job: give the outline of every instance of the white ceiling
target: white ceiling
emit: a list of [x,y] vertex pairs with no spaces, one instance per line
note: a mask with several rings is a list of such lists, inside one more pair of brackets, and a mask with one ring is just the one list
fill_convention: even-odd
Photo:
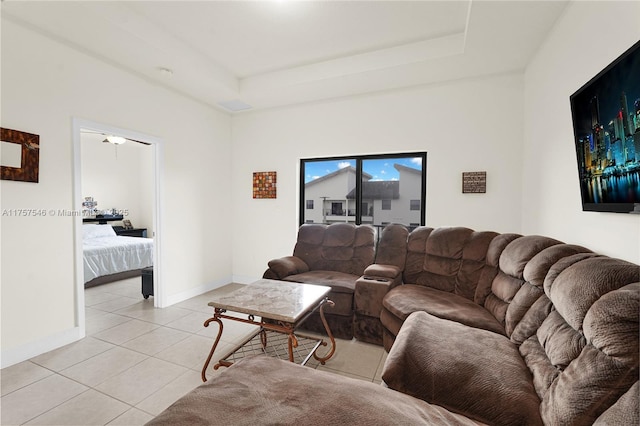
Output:
[[273,1],[92,1],[2,2],[2,17],[37,30],[82,51],[215,107],[230,101],[238,107],[248,104],[254,109],[286,105],[470,77],[523,70],[567,5],[567,1],[498,1],[476,0],[422,1]]

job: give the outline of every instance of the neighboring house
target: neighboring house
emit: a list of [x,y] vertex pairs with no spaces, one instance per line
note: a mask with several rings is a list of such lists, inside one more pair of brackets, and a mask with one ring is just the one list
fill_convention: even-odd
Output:
[[[354,190],[356,185],[356,171],[354,167],[349,166],[315,179],[305,184],[305,222],[312,223],[355,222],[355,210],[356,208],[355,199],[347,200],[347,194]],[[367,174],[363,174],[364,179],[370,180],[371,176]]]
[[[399,180],[384,181],[378,180],[371,181],[372,176],[363,172],[364,181],[362,187],[362,222],[375,225],[385,225],[391,223],[400,223],[416,227],[420,224],[421,202],[421,171],[397,164],[393,164],[400,175]],[[346,167],[316,179],[305,184],[305,223],[315,223],[356,222],[356,170],[352,167]]]

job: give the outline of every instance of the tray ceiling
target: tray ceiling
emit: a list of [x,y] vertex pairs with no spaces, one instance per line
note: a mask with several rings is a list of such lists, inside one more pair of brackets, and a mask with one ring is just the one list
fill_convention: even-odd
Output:
[[492,74],[519,71],[525,68],[566,6],[567,1],[290,1],[139,1],[1,2],[2,17],[29,27],[97,58],[215,107],[225,109],[259,109]]

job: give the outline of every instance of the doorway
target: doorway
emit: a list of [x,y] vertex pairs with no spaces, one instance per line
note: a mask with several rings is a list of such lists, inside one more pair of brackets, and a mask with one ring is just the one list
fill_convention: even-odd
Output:
[[[124,138],[135,143],[146,144],[151,151],[149,186],[151,190],[150,201],[151,208],[148,214],[151,225],[147,236],[154,239],[153,252],[153,306],[157,308],[165,307],[165,294],[162,282],[162,205],[163,165],[164,142],[156,137],[100,123],[79,119],[73,119],[73,152],[74,158],[73,181],[73,200],[74,210],[82,213],[74,216],[75,245],[75,311],[76,325],[79,329],[81,338],[86,335],[85,321],[86,317],[85,308],[85,278],[83,254],[83,210],[83,203],[88,194],[83,194],[83,164],[82,157],[83,135],[91,134],[96,135],[113,136]],[[113,148],[113,155],[117,156],[118,144],[114,144],[108,148]],[[121,206],[123,211],[127,211],[125,206]],[[100,208],[112,207],[104,205]]]

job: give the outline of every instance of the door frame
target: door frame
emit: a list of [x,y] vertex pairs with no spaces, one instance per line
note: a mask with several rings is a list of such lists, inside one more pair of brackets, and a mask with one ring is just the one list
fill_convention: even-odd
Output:
[[[82,189],[82,158],[81,154],[82,144],[81,131],[85,130],[119,136],[150,144],[153,151],[152,168],[153,172],[152,183],[154,190],[153,220],[154,224],[154,263],[153,267],[154,307],[161,308],[166,306],[166,295],[164,289],[162,268],[164,264],[162,255],[163,215],[164,159],[164,141],[157,137],[105,124],[73,117],[72,122],[73,152],[73,210],[80,212],[83,200]],[[76,325],[79,329],[81,339],[86,336],[85,317],[84,276],[82,238],[82,216],[79,214],[74,216],[74,232],[75,284],[75,313]]]

